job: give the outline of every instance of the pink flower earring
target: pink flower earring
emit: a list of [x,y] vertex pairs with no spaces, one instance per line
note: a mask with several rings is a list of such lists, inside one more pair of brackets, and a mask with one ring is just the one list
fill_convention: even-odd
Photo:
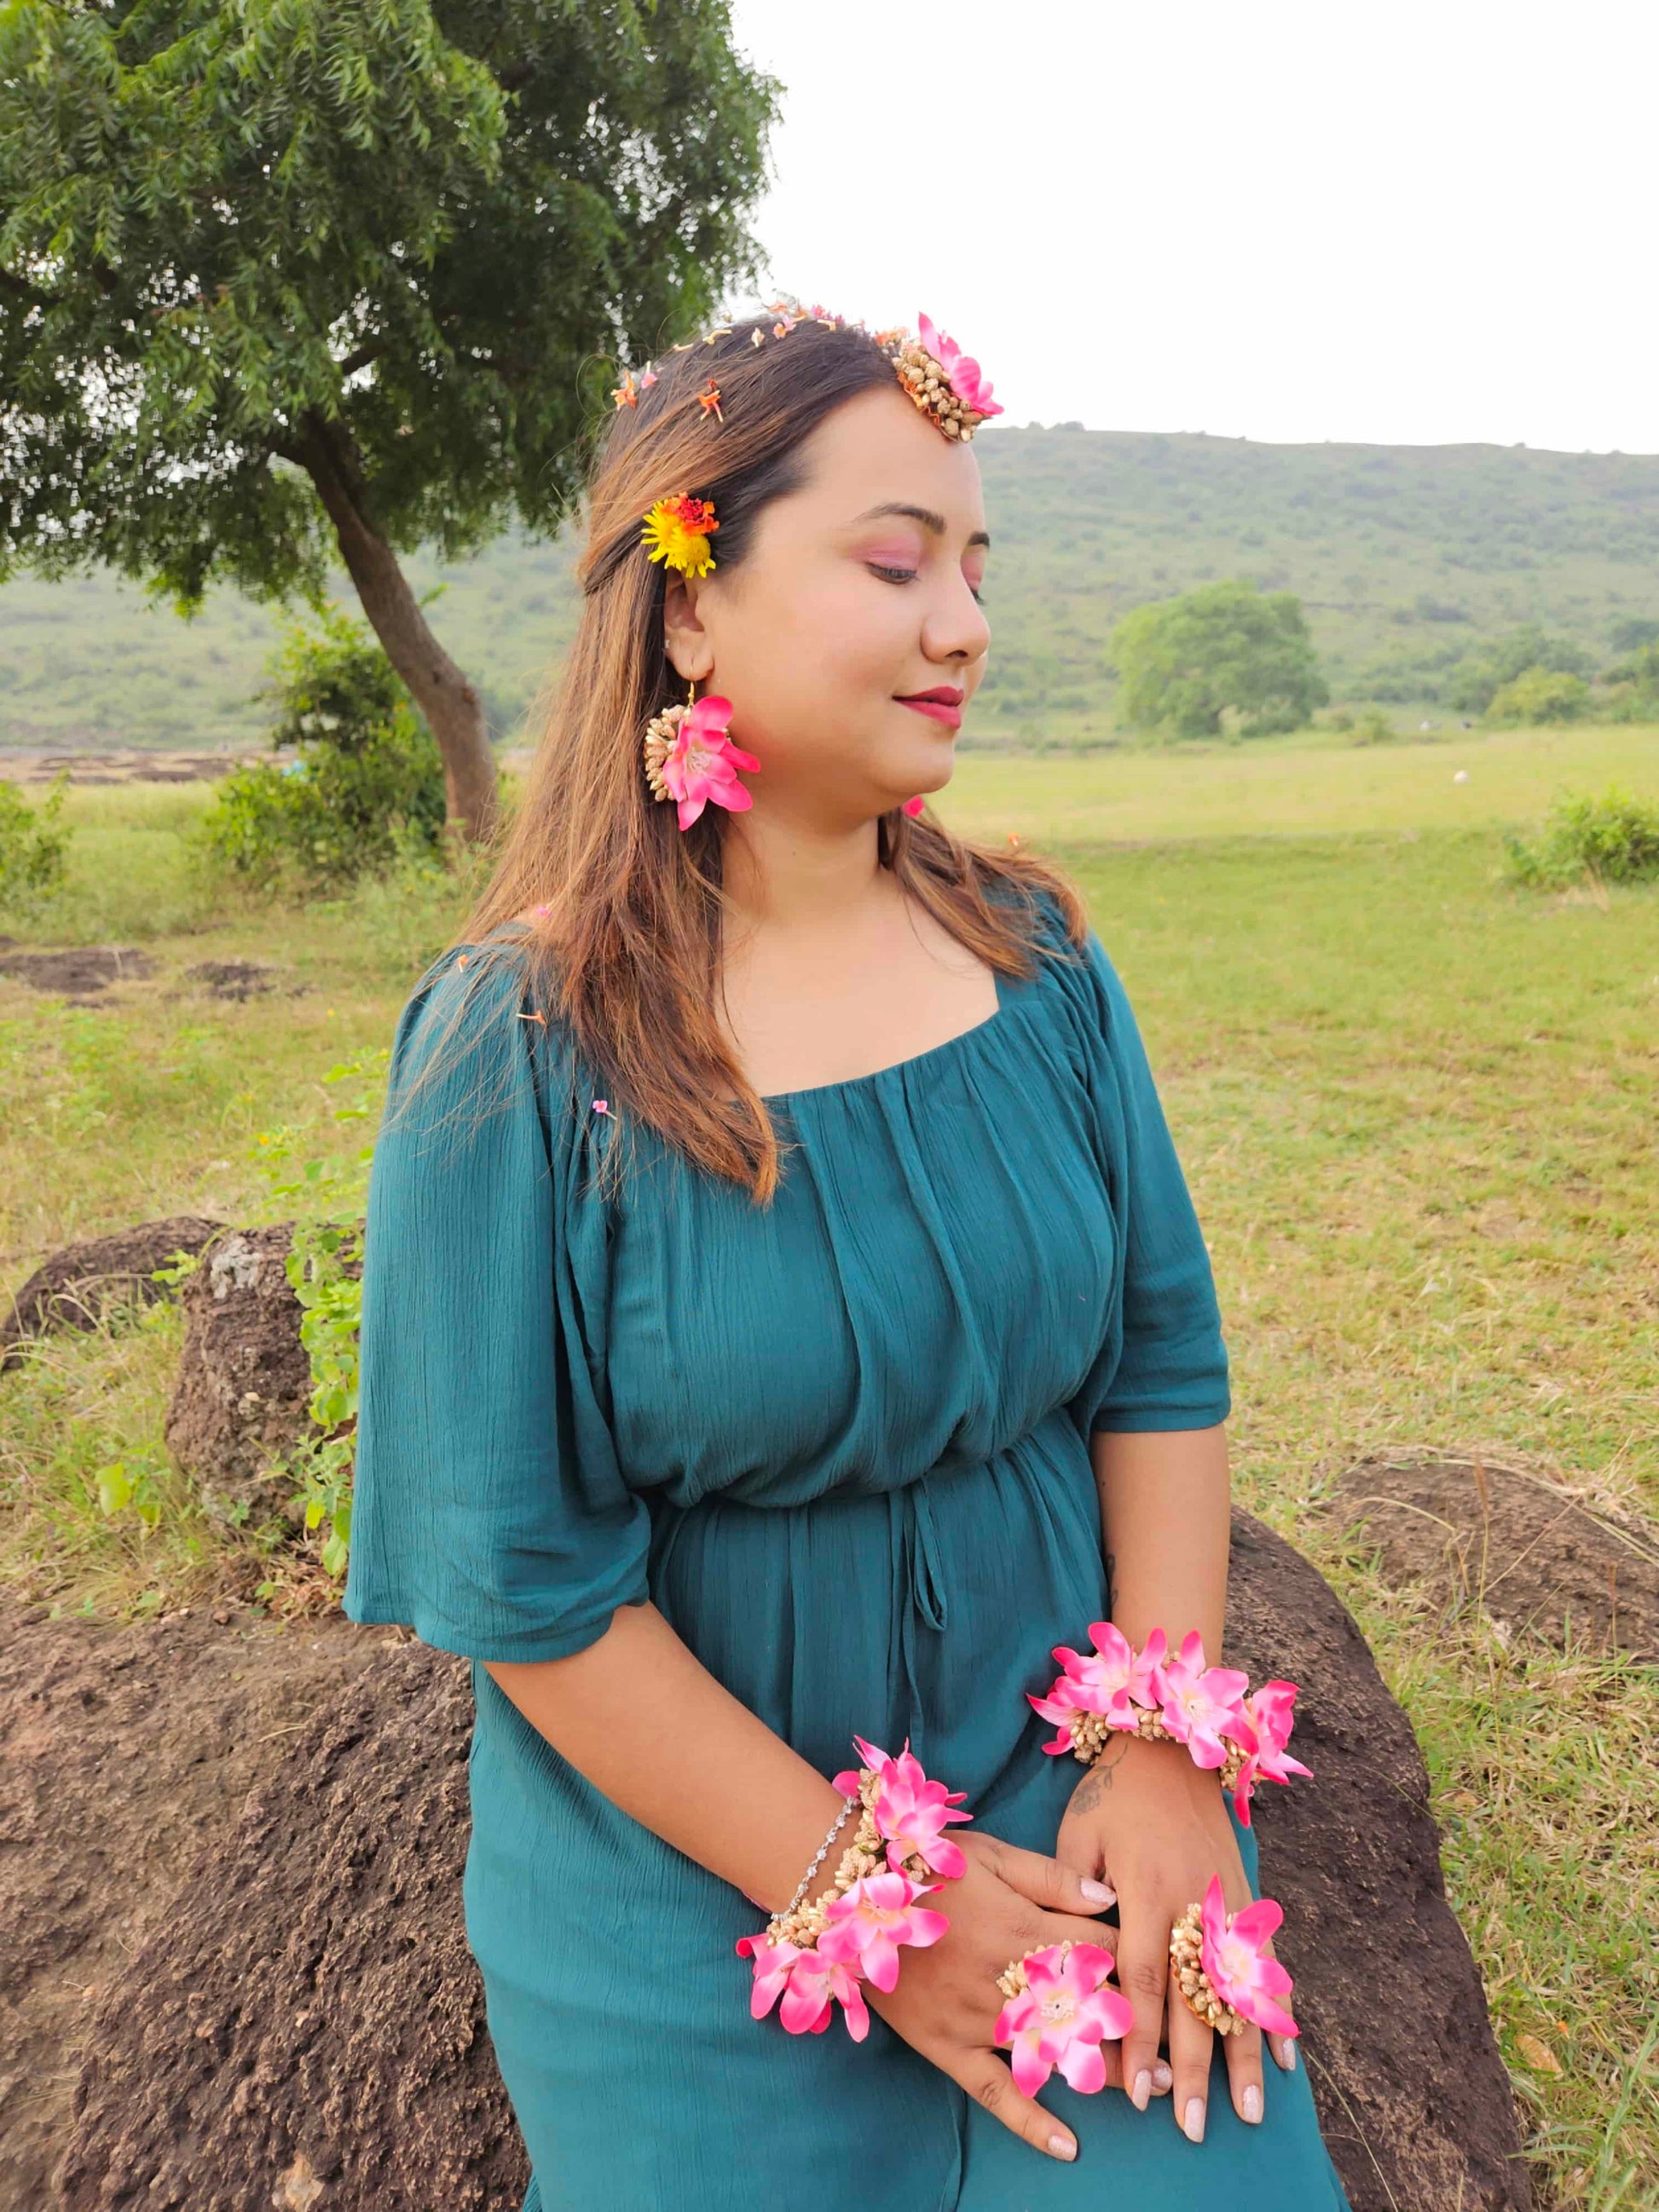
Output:
[[732,709],[730,699],[714,694],[696,700],[696,678],[690,678],[686,702],[672,705],[653,718],[645,732],[643,748],[646,779],[656,799],[677,801],[678,828],[684,832],[699,818],[710,801],[735,812],[747,810],[753,805],[751,793],[738,781],[736,770],[757,771],[760,761],[732,743],[727,727]]

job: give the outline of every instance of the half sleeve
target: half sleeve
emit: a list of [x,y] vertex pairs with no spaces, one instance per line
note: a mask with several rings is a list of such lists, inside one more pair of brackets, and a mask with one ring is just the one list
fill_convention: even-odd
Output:
[[1097,934],[1090,931],[1086,969],[1075,978],[1087,1012],[1095,1087],[1121,1256],[1119,1320],[1073,1409],[1084,1431],[1173,1431],[1212,1426],[1225,1420],[1231,1410],[1228,1360],[1210,1258],[1128,998]]
[[580,1310],[571,1269],[568,1221],[570,1140],[547,1106],[547,1027],[526,1015],[519,963],[479,959],[466,975],[452,953],[415,993],[399,1023],[392,1054],[386,1110],[372,1161],[364,1249],[359,1421],[344,1612],[355,1621],[407,1623],[424,1643],[482,1660],[525,1662],[569,1655],[599,1638],[618,1604],[646,1599],[648,1510],[624,1483],[580,1338]]

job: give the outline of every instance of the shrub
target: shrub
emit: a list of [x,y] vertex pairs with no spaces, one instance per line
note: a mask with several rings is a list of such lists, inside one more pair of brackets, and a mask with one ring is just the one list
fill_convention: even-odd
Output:
[[1480,656],[1466,660],[1457,670],[1448,690],[1448,703],[1459,714],[1485,714],[1498,693],[1528,671],[1540,669],[1588,678],[1595,671],[1595,658],[1570,640],[1548,634],[1534,624],[1514,630],[1494,642]]
[[1357,746],[1390,742],[1399,734],[1391,720],[1380,707],[1370,707],[1361,710],[1353,720],[1350,742]]
[[1510,880],[1532,888],[1555,889],[1589,878],[1603,882],[1630,883],[1659,877],[1659,807],[1637,799],[1615,787],[1596,798],[1585,795],[1569,796],[1553,807],[1539,839],[1531,844],[1511,836],[1505,841]]
[[222,781],[198,834],[199,848],[211,864],[259,890],[337,891],[406,857],[441,852],[446,799],[439,750],[382,651],[362,626],[336,610],[324,617],[319,631],[290,630],[270,665],[278,714],[271,732],[272,746],[295,754],[288,762],[262,761]]
[[1493,725],[1528,726],[1567,723],[1582,719],[1589,708],[1591,695],[1588,685],[1580,675],[1534,665],[1503,685],[1494,695],[1486,710],[1486,719]]
[[67,849],[72,831],[58,823],[68,779],[59,777],[38,810],[30,807],[15,785],[0,781],[0,908],[21,918],[35,914],[63,885],[67,870]]

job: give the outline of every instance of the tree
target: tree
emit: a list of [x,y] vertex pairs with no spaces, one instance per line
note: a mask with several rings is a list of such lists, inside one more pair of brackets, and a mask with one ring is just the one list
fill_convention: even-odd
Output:
[[1119,673],[1119,708],[1126,720],[1142,728],[1165,728],[1182,738],[1217,735],[1229,710],[1247,735],[1300,728],[1328,698],[1297,597],[1287,592],[1265,595],[1240,580],[1210,583],[1176,598],[1141,606],[1118,623],[1109,641],[1109,656]]
[[321,599],[332,538],[370,622],[441,746],[450,819],[478,835],[492,819],[495,781],[479,693],[438,642],[397,558],[423,542],[452,558],[471,551],[515,518],[537,534],[554,529],[576,496],[617,359],[641,360],[704,325],[757,257],[745,222],[760,189],[778,88],[733,51],[727,0],[6,0],[0,6],[0,577],[23,562],[52,574],[106,562],[191,610],[218,579],[267,599]]
[[1536,625],[1524,625],[1494,641],[1480,656],[1464,662],[1453,678],[1449,694],[1449,705],[1462,714],[1486,714],[1498,691],[1532,669],[1540,669],[1587,679],[1595,672],[1595,657],[1567,638],[1549,635]]
[[1496,725],[1530,726],[1571,722],[1582,719],[1590,708],[1591,693],[1583,678],[1571,672],[1535,665],[1525,669],[1497,690],[1486,710],[1487,719]]

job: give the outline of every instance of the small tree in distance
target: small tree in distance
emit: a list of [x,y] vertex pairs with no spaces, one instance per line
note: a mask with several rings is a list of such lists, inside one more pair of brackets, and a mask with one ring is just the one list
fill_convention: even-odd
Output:
[[1257,735],[1302,727],[1328,698],[1298,599],[1289,592],[1264,595],[1240,580],[1210,583],[1178,597],[1139,607],[1115,626],[1107,649],[1119,676],[1118,712],[1132,726],[1192,738],[1220,734],[1224,715],[1231,711],[1243,734]]
[[618,360],[639,360],[701,327],[757,258],[745,220],[761,188],[777,88],[733,49],[727,0],[255,0],[234,7],[217,0],[6,0],[0,6],[0,576],[26,562],[49,574],[106,562],[192,608],[218,579],[264,599],[321,599],[331,554],[343,560],[367,616],[441,749],[450,820],[474,836],[490,826],[496,785],[479,692],[441,647],[402,572],[398,556],[428,543],[451,559],[475,550],[516,517],[534,533],[555,529],[574,498]]

